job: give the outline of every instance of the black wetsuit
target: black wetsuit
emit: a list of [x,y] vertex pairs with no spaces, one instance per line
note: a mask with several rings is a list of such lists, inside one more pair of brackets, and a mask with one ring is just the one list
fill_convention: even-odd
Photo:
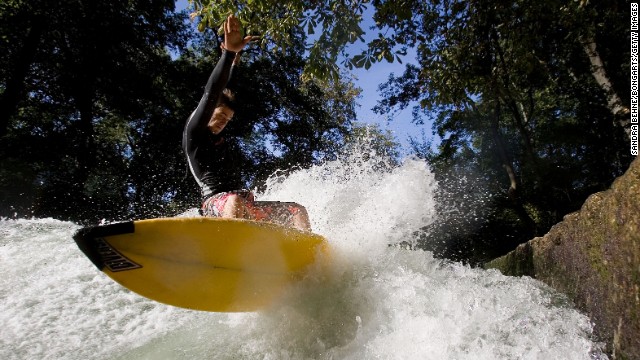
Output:
[[233,52],[223,51],[221,58],[212,72],[206,85],[204,94],[197,107],[188,119],[184,129],[182,144],[191,172],[201,188],[203,197],[205,199],[216,193],[238,190],[243,188],[234,154],[238,154],[232,147],[230,142],[222,136],[213,134],[209,129],[207,125],[217,104],[220,95],[232,77],[232,64],[235,56]]

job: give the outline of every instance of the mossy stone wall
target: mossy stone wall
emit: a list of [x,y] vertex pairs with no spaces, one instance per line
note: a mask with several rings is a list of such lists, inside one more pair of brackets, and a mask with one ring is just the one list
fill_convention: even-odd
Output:
[[625,174],[614,182],[610,189],[590,196],[579,211],[568,215],[544,236],[533,239],[510,253],[486,264],[486,268],[497,268],[505,274],[515,276],[527,275],[542,281],[570,297],[578,308],[590,316],[595,325],[596,334],[606,343],[610,354],[615,359],[640,359],[640,160],[636,159]]

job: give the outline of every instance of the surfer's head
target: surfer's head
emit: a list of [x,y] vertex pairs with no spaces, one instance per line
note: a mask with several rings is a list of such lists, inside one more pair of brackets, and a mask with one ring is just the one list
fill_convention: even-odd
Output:
[[233,117],[235,110],[235,96],[232,91],[228,89],[224,89],[218,100],[218,102],[208,123],[208,127],[214,134],[218,134],[224,129],[227,124]]

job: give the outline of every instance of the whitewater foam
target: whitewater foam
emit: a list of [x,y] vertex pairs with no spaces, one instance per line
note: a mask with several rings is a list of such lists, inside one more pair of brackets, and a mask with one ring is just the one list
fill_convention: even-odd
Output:
[[259,198],[266,200],[296,201],[307,207],[315,231],[327,237],[336,255],[332,273],[321,278],[312,273],[273,308],[257,313],[223,314],[197,312],[171,307],[145,299],[122,288],[96,269],[77,248],[71,237],[78,226],[50,219],[0,221],[0,293],[2,304],[0,312],[0,358],[9,359],[345,359],[604,359],[600,344],[592,340],[592,325],[587,317],[572,308],[565,297],[534,279],[505,277],[495,270],[488,271],[434,259],[430,252],[407,250],[395,244],[414,241],[414,232],[436,218],[433,194],[437,185],[427,165],[417,160],[408,160],[398,167],[380,165],[380,158],[355,161],[337,161],[294,172],[287,177],[274,177]]

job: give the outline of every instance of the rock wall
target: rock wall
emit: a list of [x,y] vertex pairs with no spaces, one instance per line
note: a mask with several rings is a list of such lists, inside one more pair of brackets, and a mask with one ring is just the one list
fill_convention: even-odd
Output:
[[609,190],[591,195],[579,211],[565,216],[564,220],[552,228],[545,236],[536,238],[520,246],[509,254],[485,264],[486,268],[497,268],[505,274],[516,276],[528,275],[544,282],[573,299],[577,308],[589,315],[595,325],[595,331],[600,340],[606,342],[608,351],[613,359],[640,359],[640,159],[636,158],[626,173],[615,181]]

